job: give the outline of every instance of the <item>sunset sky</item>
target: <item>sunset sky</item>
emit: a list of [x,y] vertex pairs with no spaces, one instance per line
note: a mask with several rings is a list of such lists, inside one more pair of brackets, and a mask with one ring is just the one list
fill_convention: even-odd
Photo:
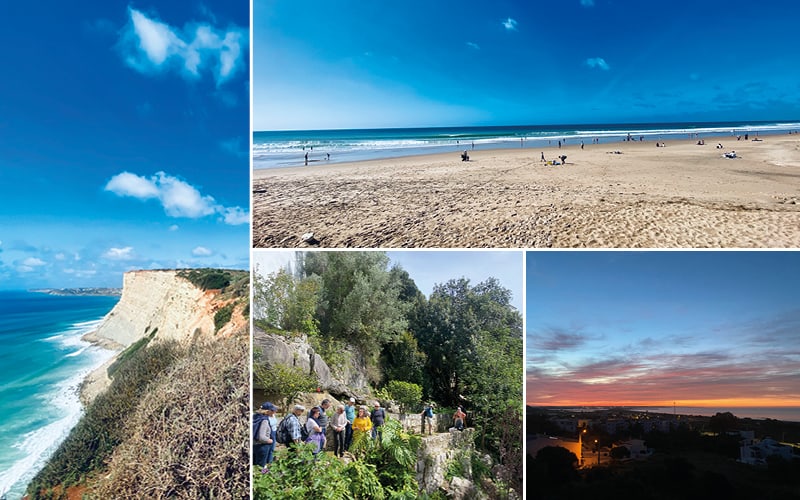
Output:
[[528,252],[526,258],[526,401],[533,405],[624,405],[737,407],[746,406],[800,406],[800,302],[797,297],[797,285],[800,281],[800,255],[796,252],[615,252],[558,252]]

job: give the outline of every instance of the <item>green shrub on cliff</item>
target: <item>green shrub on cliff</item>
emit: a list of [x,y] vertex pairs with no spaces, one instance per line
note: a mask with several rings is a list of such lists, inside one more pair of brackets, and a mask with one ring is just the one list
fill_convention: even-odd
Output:
[[216,312],[214,316],[215,332],[218,331],[227,324],[230,320],[232,316],[233,311],[236,305],[235,303],[229,303],[221,308]]

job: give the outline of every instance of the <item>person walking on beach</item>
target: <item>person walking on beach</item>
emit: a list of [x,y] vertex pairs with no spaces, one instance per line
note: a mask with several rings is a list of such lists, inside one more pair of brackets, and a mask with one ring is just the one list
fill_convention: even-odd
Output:
[[541,152],[541,161],[544,162],[545,162],[545,157],[543,152]]
[[305,164],[307,167],[308,163],[308,159],[309,153],[307,150],[305,153]]
[[254,416],[253,424],[256,429],[255,433],[253,451],[253,463],[262,467],[262,472],[266,471],[269,465],[274,459],[274,454],[277,438],[277,420],[274,415],[278,408],[270,402],[264,402]]

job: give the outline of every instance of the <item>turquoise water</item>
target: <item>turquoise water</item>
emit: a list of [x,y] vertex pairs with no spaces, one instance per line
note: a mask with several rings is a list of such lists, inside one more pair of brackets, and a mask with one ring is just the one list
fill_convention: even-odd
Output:
[[253,167],[257,169],[305,165],[305,156],[308,152],[308,166],[319,167],[336,163],[468,150],[508,148],[532,148],[556,146],[559,140],[569,145],[590,144],[595,140],[604,143],[623,141],[628,137],[650,141],[695,137],[699,138],[724,135],[758,135],[783,134],[800,130],[800,123],[734,122],[708,123],[594,124],[587,125],[460,127],[292,131],[256,131],[253,135]]
[[113,352],[93,346],[81,340],[82,335],[95,329],[117,302],[119,297],[66,297],[19,291],[0,291],[0,416],[0,494],[7,493],[9,498],[21,498],[28,483],[80,418],[82,410],[78,397],[78,387],[87,374],[110,358]]

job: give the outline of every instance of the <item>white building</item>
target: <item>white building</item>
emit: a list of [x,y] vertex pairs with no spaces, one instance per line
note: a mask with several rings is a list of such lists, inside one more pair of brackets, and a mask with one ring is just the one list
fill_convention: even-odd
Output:
[[776,455],[782,458],[789,460],[793,459],[793,449],[791,446],[783,445],[770,438],[766,438],[761,440],[755,439],[744,439],[740,447],[740,462],[752,465],[766,465],[766,459],[770,456]]

